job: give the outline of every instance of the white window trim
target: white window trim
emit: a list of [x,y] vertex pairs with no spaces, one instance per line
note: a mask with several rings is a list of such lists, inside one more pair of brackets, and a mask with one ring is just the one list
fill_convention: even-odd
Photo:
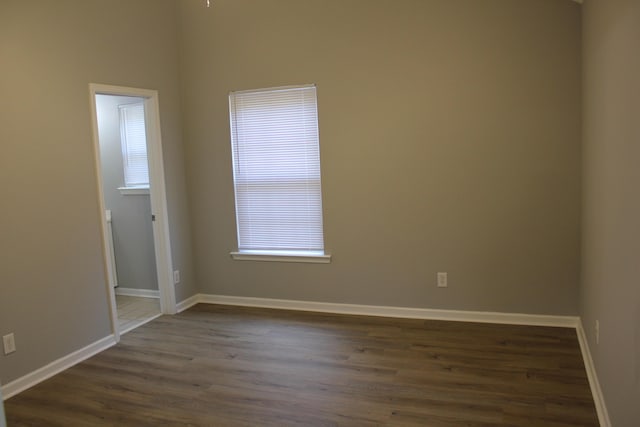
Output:
[[[322,250],[315,251],[283,250],[242,250],[230,252],[232,259],[242,261],[262,261],[281,262],[304,263],[321,263],[325,264],[331,262],[331,255]],[[266,92],[271,92],[281,90],[315,88],[315,84],[304,85],[286,86],[253,90],[238,91],[230,92],[230,99],[232,94],[236,94]],[[235,157],[232,159],[234,167],[234,186],[236,185],[235,180],[235,166],[236,168]],[[240,240],[239,231],[239,227],[237,224],[238,240]],[[238,211],[236,206],[236,221],[238,221]],[[233,119],[231,119],[232,127],[231,132],[233,133]],[[237,198],[237,189],[234,190]],[[322,230],[323,238],[324,241],[324,230]],[[233,145],[233,135],[232,136],[232,147]],[[316,126],[317,124],[317,115],[316,117]]]
[[130,186],[132,187],[118,187],[118,189],[121,195],[149,195],[150,191],[149,186],[134,186],[136,187]]
[[262,253],[232,252],[230,254],[234,260],[245,261],[263,261],[278,262],[301,263],[306,263],[327,264],[331,262],[331,255],[329,254],[308,255],[298,254],[288,254]]

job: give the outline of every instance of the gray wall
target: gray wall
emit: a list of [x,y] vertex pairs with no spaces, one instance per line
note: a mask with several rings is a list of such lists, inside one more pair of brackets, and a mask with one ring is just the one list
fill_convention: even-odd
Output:
[[0,4],[0,139],[2,146],[0,161],[0,270],[3,274],[0,289],[0,335],[15,332],[17,352],[7,356],[0,354],[0,381],[5,384],[110,334],[106,276],[102,255],[100,222],[91,126],[89,82],[155,89],[159,91],[160,109],[174,266],[182,270],[183,283],[177,287],[177,301],[195,293],[190,249],[191,245],[185,190],[178,79],[177,35],[174,0],[32,0],[2,0]]
[[141,195],[123,195],[118,188],[124,186],[124,170],[120,130],[119,105],[143,102],[143,98],[132,98],[119,96],[97,95],[96,100],[101,157],[102,173],[105,208],[112,211],[112,221],[118,285],[122,288],[153,290],[158,289],[150,200],[149,194]]
[[[617,427],[634,427],[640,424],[640,187],[640,1],[634,0],[587,1],[583,7],[584,43],[583,47],[584,61],[584,151],[583,262],[580,312],[613,425]],[[600,323],[600,343],[596,344],[594,324],[597,319]]]
[[[364,304],[568,315],[577,315],[580,231],[580,5],[572,1],[450,0],[310,0],[220,1],[205,10],[200,2],[180,1],[183,112],[191,218],[198,283],[203,293]],[[326,249],[334,256],[330,265],[313,265],[232,261],[228,253],[237,249],[229,131],[228,91],[306,83],[317,83]],[[449,272],[449,289],[436,289],[437,271]]]

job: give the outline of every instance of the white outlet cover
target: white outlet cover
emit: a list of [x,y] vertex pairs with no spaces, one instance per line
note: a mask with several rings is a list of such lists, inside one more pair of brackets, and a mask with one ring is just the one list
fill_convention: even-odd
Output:
[[447,278],[447,273],[445,272],[438,272],[437,275],[437,286],[440,287],[448,287]]
[[4,336],[3,337],[3,341],[4,351],[5,355],[12,353],[16,351],[14,335],[15,334],[11,333]]

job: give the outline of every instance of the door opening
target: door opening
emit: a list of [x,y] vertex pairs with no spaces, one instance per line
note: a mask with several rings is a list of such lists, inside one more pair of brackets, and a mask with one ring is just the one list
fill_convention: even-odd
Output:
[[117,341],[120,335],[164,313],[173,314],[176,310],[169,236],[157,97],[157,91],[91,84],[90,88],[95,150],[103,235],[103,250],[107,276],[109,302],[111,306],[112,327]]

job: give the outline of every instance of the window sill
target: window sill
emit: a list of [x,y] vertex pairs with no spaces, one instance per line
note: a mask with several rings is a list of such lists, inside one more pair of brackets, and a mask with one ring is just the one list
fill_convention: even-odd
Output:
[[230,255],[234,260],[247,261],[276,262],[308,263],[319,263],[326,264],[331,262],[331,255],[326,254],[322,255],[308,255],[286,254],[253,253],[239,252],[231,252]]
[[120,191],[121,195],[149,195],[150,191],[148,186],[140,186],[136,187],[119,187],[118,190]]

